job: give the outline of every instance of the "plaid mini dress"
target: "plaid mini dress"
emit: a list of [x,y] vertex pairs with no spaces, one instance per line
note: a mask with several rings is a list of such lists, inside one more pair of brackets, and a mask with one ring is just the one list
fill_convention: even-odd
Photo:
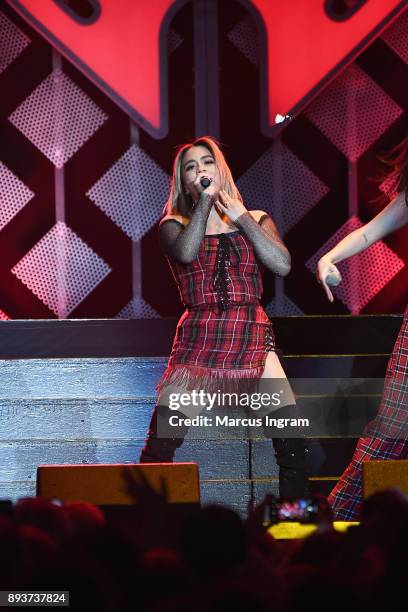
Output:
[[337,520],[358,520],[363,500],[363,463],[374,460],[403,459],[408,458],[408,307],[404,314],[403,321],[388,364],[384,384],[384,388],[377,416],[366,427],[358,442],[351,461],[331,492],[328,498]]
[[408,307],[404,314],[402,324],[390,358],[388,362],[384,384],[384,388],[381,401],[377,415],[374,420],[367,425],[364,435],[381,438],[408,439]]
[[275,350],[275,340],[271,322],[259,302],[263,289],[261,273],[252,244],[238,229],[232,232],[204,236],[196,259],[191,264],[182,264],[168,257],[168,260],[186,310],[179,320],[168,365],[157,387],[158,392],[166,385],[179,385],[185,389],[202,388],[210,392],[219,390],[238,391],[244,380],[260,378],[264,370],[267,352]]

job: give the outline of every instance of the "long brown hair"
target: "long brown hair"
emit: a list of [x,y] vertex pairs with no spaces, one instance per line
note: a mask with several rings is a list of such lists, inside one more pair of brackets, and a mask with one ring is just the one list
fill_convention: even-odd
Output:
[[405,192],[405,201],[408,207],[408,135],[384,157],[380,159],[388,168],[388,170],[382,178],[382,180],[387,180],[391,187],[387,190],[386,196],[391,196],[397,193]]
[[203,146],[208,149],[214,158],[220,174],[221,184],[221,189],[225,190],[231,197],[236,198],[242,201],[241,195],[233,180],[232,175],[224,156],[217,142],[211,137],[207,136],[203,136],[190,143],[184,144],[179,147],[174,160],[172,180],[169,197],[164,208],[165,215],[179,215],[187,217],[191,214],[193,203],[191,196],[185,192],[182,175],[182,169],[184,157],[188,150],[195,146]]

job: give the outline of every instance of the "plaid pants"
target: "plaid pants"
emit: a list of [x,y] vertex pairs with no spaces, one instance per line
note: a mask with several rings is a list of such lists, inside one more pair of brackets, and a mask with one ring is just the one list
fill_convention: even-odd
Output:
[[358,520],[362,501],[362,463],[371,460],[404,459],[408,457],[408,316],[406,310],[403,322],[387,367],[383,394],[376,418],[368,424],[361,439],[358,443],[350,463],[331,492],[328,499],[332,506],[337,520]]

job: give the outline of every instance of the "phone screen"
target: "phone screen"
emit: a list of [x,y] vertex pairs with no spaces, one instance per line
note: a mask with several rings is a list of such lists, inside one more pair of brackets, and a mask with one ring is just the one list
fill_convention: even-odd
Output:
[[312,523],[316,521],[318,508],[317,501],[313,499],[279,499],[273,501],[269,507],[268,520],[273,523],[290,521],[304,523]]

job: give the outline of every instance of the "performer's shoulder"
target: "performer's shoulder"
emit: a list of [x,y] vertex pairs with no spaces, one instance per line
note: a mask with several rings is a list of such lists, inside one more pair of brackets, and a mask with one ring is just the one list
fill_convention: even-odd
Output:
[[250,210],[248,211],[255,220],[259,223],[259,222],[263,217],[268,216],[269,218],[269,214],[262,210]]
[[159,226],[162,226],[165,222],[170,221],[174,221],[178,223],[184,227],[188,224],[188,219],[180,215],[176,215],[166,214],[160,221]]

